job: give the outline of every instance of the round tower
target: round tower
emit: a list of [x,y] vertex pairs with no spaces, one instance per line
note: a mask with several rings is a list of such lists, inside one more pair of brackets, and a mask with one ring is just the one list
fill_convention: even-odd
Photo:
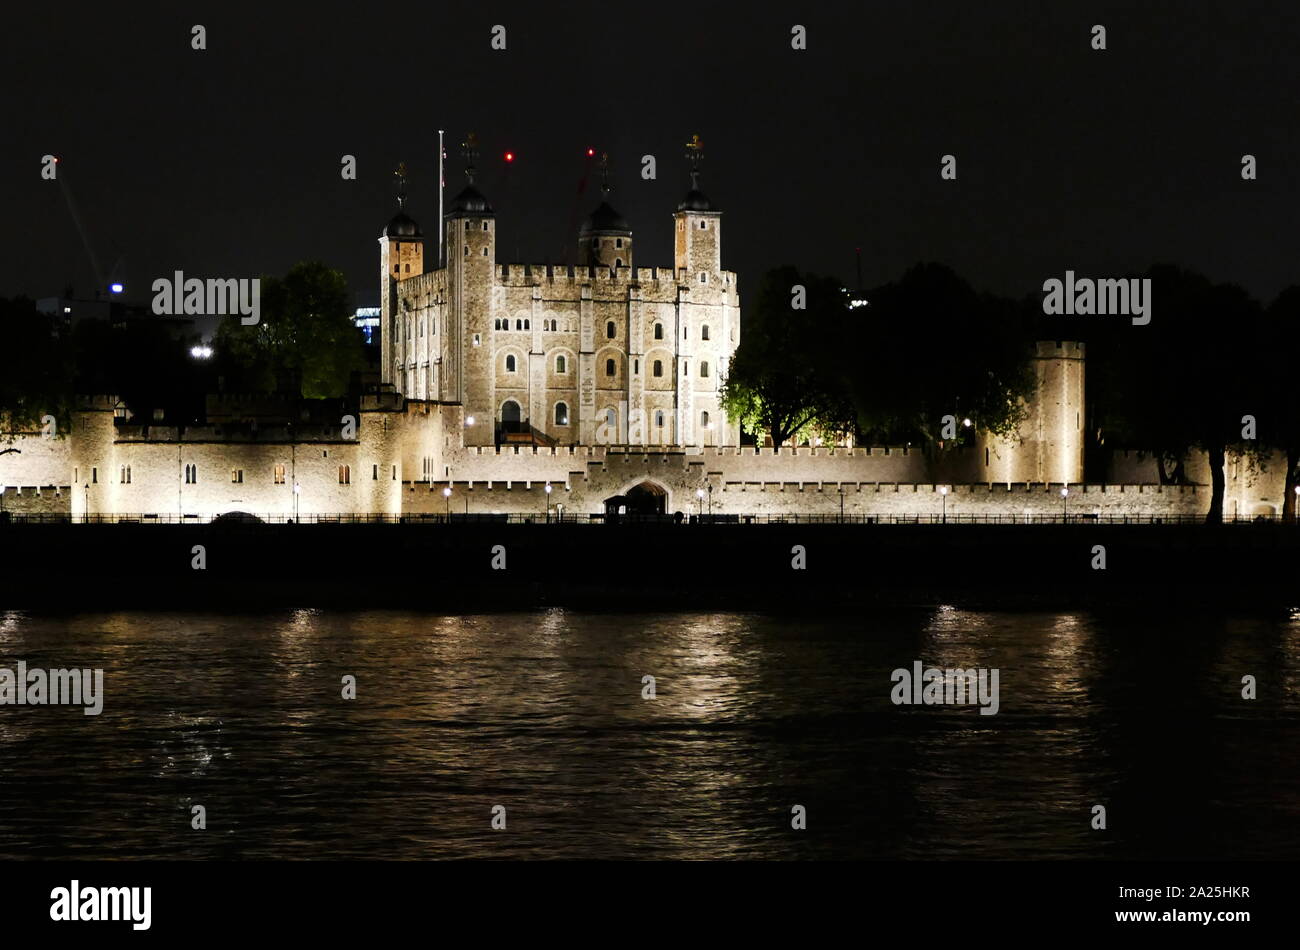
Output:
[[578,237],[578,261],[580,265],[622,269],[633,267],[632,248],[632,232],[627,222],[608,202],[610,193],[608,156],[606,152],[601,159],[602,201],[583,222]]
[[1067,484],[1083,481],[1083,462],[1085,394],[1085,345],[1080,341],[1037,341],[1032,359],[1035,386],[1025,403],[1026,415],[1014,436],[1002,438],[982,432],[977,442],[980,450],[975,480],[991,482],[1026,482]]
[[384,228],[379,239],[380,247],[380,330],[381,378],[383,382],[393,384],[401,391],[404,387],[403,359],[398,343],[396,282],[423,274],[423,237],[418,223],[404,212],[407,175],[403,162],[394,174],[398,184],[398,212]]
[[700,166],[703,156],[703,146],[696,134],[687,146],[687,157],[691,164],[690,177],[691,187],[674,214],[675,226],[675,265],[680,279],[684,270],[687,281],[693,284],[709,282],[721,273],[720,240],[720,212],[699,188]]

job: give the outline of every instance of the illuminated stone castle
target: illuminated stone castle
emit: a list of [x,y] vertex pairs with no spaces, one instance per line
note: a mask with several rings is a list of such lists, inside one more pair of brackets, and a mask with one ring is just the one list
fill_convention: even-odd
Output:
[[[210,396],[204,425],[177,427],[141,422],[113,396],[80,396],[70,433],[18,432],[0,459],[0,502],[10,511],[166,520],[202,519],[238,512],[274,519],[369,515],[392,517],[459,514],[604,515],[615,512],[834,517],[840,516],[1202,514],[1209,505],[1209,473],[1202,457],[1187,460],[1191,485],[1160,486],[1154,459],[1133,452],[1116,455],[1106,484],[1083,484],[1085,353],[1082,343],[1039,341],[1033,357],[1035,383],[1019,430],[1008,439],[981,432],[961,448],[894,446],[741,446],[739,427],[723,410],[719,391],[743,333],[736,275],[722,268],[721,213],[700,190],[699,139],[689,145],[690,186],[675,212],[673,267],[637,266],[631,226],[611,207],[607,168],[602,166],[603,198],[577,233],[578,266],[498,264],[495,209],[475,185],[472,137],[467,148],[467,181],[441,221],[445,262],[401,205],[380,236],[382,386],[349,409],[341,403],[269,406],[265,397]],[[1275,514],[1281,504],[1281,465],[1261,474],[1230,458],[1225,515]]]
[[460,405],[466,446],[486,446],[509,440],[548,445],[736,446],[740,427],[727,418],[720,401],[721,382],[740,339],[740,306],[735,273],[722,269],[722,214],[699,189],[698,141],[692,143],[691,187],[676,209],[673,267],[636,266],[632,227],[609,205],[608,167],[602,162],[603,200],[584,221],[577,236],[579,266],[498,264],[495,209],[474,184],[473,141],[467,146],[467,185],[451,202],[443,223],[445,264],[426,269],[426,244],[418,224],[400,209],[380,237],[382,379],[408,398]]

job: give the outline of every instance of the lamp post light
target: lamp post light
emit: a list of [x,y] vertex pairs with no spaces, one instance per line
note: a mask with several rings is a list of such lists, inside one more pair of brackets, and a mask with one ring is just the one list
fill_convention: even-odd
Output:
[[708,497],[708,513],[711,520],[711,511],[712,497],[713,487],[711,483],[707,485]]
[[549,525],[550,517],[550,497],[553,490],[552,485],[548,482],[545,486],[546,514],[546,521]]
[[941,495],[942,503],[942,514],[941,523],[946,524],[946,499],[948,492],[948,486],[941,486],[939,490]]
[[1063,500],[1063,523],[1068,523],[1068,496],[1069,492],[1068,487],[1063,487],[1060,493]]
[[703,511],[703,501],[705,493],[703,488],[699,488],[696,493],[698,506],[697,515],[702,517]]
[[844,491],[842,483],[838,489],[839,501],[839,522],[843,524],[844,518]]
[[293,493],[294,513],[295,521],[300,521],[299,508],[299,500],[301,492],[301,484],[295,481],[293,487]]
[[449,523],[450,505],[450,498],[452,493],[451,486],[444,487],[444,488],[442,493],[446,503],[446,515]]

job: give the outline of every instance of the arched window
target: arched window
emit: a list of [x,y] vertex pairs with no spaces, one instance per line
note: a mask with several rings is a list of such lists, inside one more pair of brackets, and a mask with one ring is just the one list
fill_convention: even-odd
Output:
[[512,373],[516,372],[516,357],[513,355],[507,355],[505,359],[505,368],[507,372]]
[[616,240],[615,247],[621,249],[623,246],[623,242],[621,238],[617,238]]
[[614,321],[608,321],[606,327],[607,338],[612,339],[616,338],[616,327]]
[[350,485],[350,466],[346,465],[340,465],[338,469],[338,480],[340,485]]
[[611,434],[617,427],[617,415],[616,410],[612,408],[608,408],[605,413],[605,420],[606,426],[611,430]]
[[663,427],[664,423],[664,414],[663,410],[656,410],[654,418],[656,427]]
[[567,372],[567,367],[565,355],[557,355],[555,362],[555,372],[558,374],[563,374]]
[[516,318],[515,323],[515,328],[517,331],[523,329],[523,325],[522,320]]
[[700,420],[701,427],[707,429],[710,425],[710,418],[709,413],[707,410],[701,411]]
[[702,325],[701,332],[701,339],[704,341],[708,341],[710,338],[710,333],[709,326],[706,324]]
[[656,359],[653,363],[652,372],[654,377],[662,377],[663,373],[663,366],[662,361]]
[[709,365],[707,361],[701,362],[700,373],[701,378],[707,378],[709,375]]
[[530,327],[530,319],[525,319],[524,322],[524,329],[529,331]]
[[623,265],[621,258],[615,258],[615,270]]
[[657,322],[654,326],[654,339],[661,340],[664,338],[663,324]]
[[568,408],[566,402],[558,402],[555,407],[555,424],[563,426],[568,425]]
[[616,372],[615,363],[615,359],[607,359],[605,366],[605,371],[607,376],[614,376]]

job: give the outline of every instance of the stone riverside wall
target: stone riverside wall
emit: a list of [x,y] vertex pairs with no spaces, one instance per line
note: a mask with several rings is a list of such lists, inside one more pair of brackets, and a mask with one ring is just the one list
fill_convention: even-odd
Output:
[[[702,507],[719,514],[806,515],[836,516],[842,509],[845,515],[942,514],[945,504],[940,488],[946,486],[948,515],[1052,515],[1062,512],[1061,483],[960,483],[902,482],[876,477],[925,465],[922,454],[873,450],[772,450],[722,449],[657,454],[600,449],[476,450],[455,457],[451,478],[403,485],[402,511],[412,513],[545,513],[547,506],[546,484],[551,484],[550,503],[572,514],[603,514],[606,500],[640,485],[666,496],[666,511],[699,512],[699,489],[706,492]],[[1070,514],[1144,515],[1203,514],[1209,503],[1207,486],[1109,485],[1070,484],[1067,505]],[[473,474],[491,471],[496,477],[475,478]],[[807,476],[793,481],[791,474]]]

